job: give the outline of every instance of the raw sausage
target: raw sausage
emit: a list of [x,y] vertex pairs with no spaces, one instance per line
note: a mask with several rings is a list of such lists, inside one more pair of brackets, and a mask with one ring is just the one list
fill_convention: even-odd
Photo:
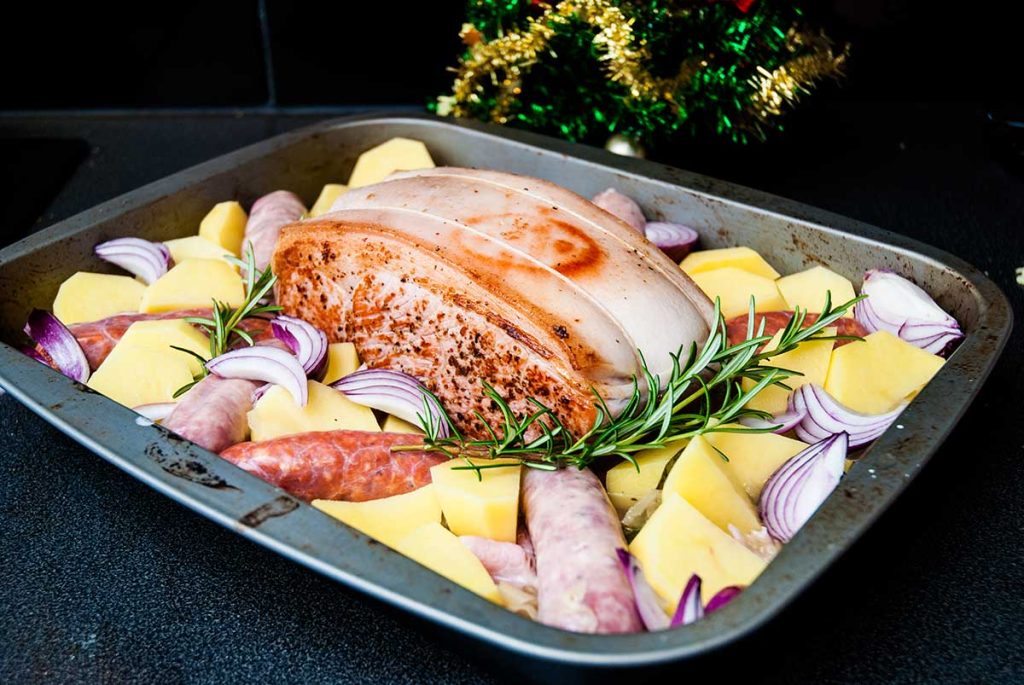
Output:
[[617,560],[616,549],[626,547],[619,521],[598,478],[589,470],[569,467],[556,471],[525,470],[523,492],[526,521],[535,551],[538,582],[538,619],[545,624],[576,632],[593,633],[628,633],[642,630],[642,624],[636,609],[633,592]]
[[503,582],[524,589],[536,587],[536,575],[532,551],[517,543],[499,541],[477,536],[460,536],[460,540],[480,561],[495,582]]
[[182,399],[163,423],[166,428],[210,451],[217,453],[245,440],[248,435],[247,413],[253,406],[252,395],[261,383],[240,379],[229,379],[210,374],[192,388]]
[[391,452],[393,446],[422,444],[422,437],[414,434],[382,433],[343,430],[339,431],[303,433],[259,442],[240,443],[222,452],[220,456],[241,468],[305,500],[322,499],[357,501],[371,500],[410,492],[431,482],[430,467],[445,461],[446,457],[420,451]]
[[256,267],[261,270],[266,269],[270,262],[282,227],[288,224],[299,220],[307,211],[301,200],[294,194],[288,191],[278,190],[261,197],[253,203],[245,229],[243,244],[243,254],[247,244],[252,243]]
[[[780,330],[787,326],[794,315],[793,311],[772,311],[755,314],[755,331],[763,318],[765,322],[764,335],[773,336]],[[735,345],[747,339],[747,327],[748,315],[744,314],[727,321],[727,332],[729,345]],[[868,331],[856,319],[845,317],[836,321],[837,335],[862,337],[868,335]],[[807,313],[804,321],[805,327],[809,326],[817,320],[819,314]],[[844,345],[852,341],[846,340],[836,340],[835,347]]]

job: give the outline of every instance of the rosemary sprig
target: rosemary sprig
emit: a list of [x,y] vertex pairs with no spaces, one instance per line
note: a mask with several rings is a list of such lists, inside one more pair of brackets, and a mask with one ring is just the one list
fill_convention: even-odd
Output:
[[[281,307],[268,303],[264,300],[277,280],[269,267],[263,271],[256,268],[252,244],[248,242],[244,261],[231,256],[223,257],[228,261],[240,267],[245,275],[244,291],[245,297],[242,304],[234,309],[229,304],[213,299],[211,317],[186,317],[185,321],[199,327],[208,335],[210,343],[210,360],[225,353],[240,339],[251,346],[255,343],[251,336],[239,326],[245,320],[281,311]],[[201,360],[201,370],[199,375],[190,383],[177,390],[172,397],[177,398],[189,390],[207,375],[205,364],[207,360],[191,350],[170,346],[175,349],[189,354]]]
[[[475,417],[484,425],[488,438],[468,440],[456,428],[437,397],[429,393],[420,419],[425,433],[424,444],[414,448],[443,453],[452,458],[464,458],[466,465],[454,468],[478,470],[502,466],[477,463],[481,460],[512,458],[529,467],[550,470],[569,464],[582,468],[601,457],[616,456],[635,463],[634,453],[712,432],[769,432],[773,428],[749,428],[735,424],[745,416],[771,420],[770,414],[747,407],[749,401],[771,384],[785,387],[785,380],[800,373],[766,364],[766,360],[792,350],[807,340],[844,339],[850,336],[824,336],[820,333],[840,319],[862,298],[856,298],[835,308],[828,297],[815,323],[805,326],[807,311],[797,307],[791,320],[778,335],[778,344],[771,350],[757,351],[774,336],[764,335],[765,319],[755,328],[755,301],[751,297],[746,340],[729,346],[726,323],[716,299],[711,333],[701,348],[695,344],[672,355],[672,371],[664,383],[651,373],[643,357],[640,378],[634,378],[632,392],[622,411],[615,417],[601,396],[594,390],[596,415],[592,428],[582,435],[574,437],[549,407],[532,397],[529,401],[536,409],[525,416],[516,414],[496,389],[483,381],[483,395],[499,409],[502,419],[498,425],[492,425],[478,412]],[[441,424],[448,426],[448,437],[442,437]],[[438,412],[430,412],[426,402],[433,403]],[[744,390],[744,379],[754,384]]]

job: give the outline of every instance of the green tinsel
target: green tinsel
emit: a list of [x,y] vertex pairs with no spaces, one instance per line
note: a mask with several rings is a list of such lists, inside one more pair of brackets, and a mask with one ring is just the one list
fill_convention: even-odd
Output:
[[[788,2],[754,1],[745,11],[743,2],[687,2],[620,0],[580,0],[547,4],[523,0],[471,0],[463,35],[468,47],[460,63],[464,87],[434,104],[437,111],[555,134],[571,140],[600,143],[616,132],[648,145],[676,135],[723,138],[741,143],[764,138],[769,129],[781,129],[781,112],[822,77],[837,75],[846,53],[834,54],[827,38],[807,22],[801,9]],[[622,56],[624,47],[610,56],[608,46],[594,40],[600,33],[593,17],[625,16],[623,35],[632,35],[629,47],[644,49],[642,64]],[[614,69],[640,71],[659,82],[673,80],[674,90],[665,93],[651,86],[638,92],[611,78]],[[528,32],[531,17],[551,33],[544,40]],[[540,46],[533,61],[521,45]],[[521,43],[505,44],[521,36]]]

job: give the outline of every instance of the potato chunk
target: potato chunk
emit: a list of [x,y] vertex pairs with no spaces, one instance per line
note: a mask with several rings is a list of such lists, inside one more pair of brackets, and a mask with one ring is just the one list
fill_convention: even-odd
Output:
[[383,422],[382,427],[382,432],[415,434],[424,435],[424,431],[419,427],[397,417],[392,415],[388,415]]
[[478,558],[451,532],[443,527],[440,523],[432,522],[415,529],[396,543],[395,549],[404,555],[469,590],[499,605],[505,605],[495,584]]
[[[798,307],[810,312],[821,313],[828,292],[832,307],[848,302],[856,296],[852,283],[846,278],[823,266],[816,266],[806,270],[780,278],[775,282],[787,305],[786,309],[792,310]],[[853,317],[852,309],[847,312],[846,316]]]
[[727,462],[701,435],[691,440],[679,456],[665,480],[663,496],[671,492],[676,492],[727,533],[731,524],[744,533],[759,530],[762,525],[748,496],[727,474],[721,465]]
[[239,274],[225,261],[218,259],[187,259],[174,267],[144,291],[139,309],[145,313],[156,313],[194,308],[209,307],[214,299],[234,307],[240,306],[244,300],[244,286]]
[[[164,320],[137,321],[128,328],[118,345],[135,345],[162,351],[173,350],[172,346],[187,349],[205,359],[209,359],[209,337],[182,319],[168,319]],[[199,360],[186,353],[174,351],[188,361],[191,373],[195,376],[201,372],[202,366]]]
[[224,260],[234,271],[239,272],[238,266],[226,261],[225,256],[236,256],[221,245],[199,236],[192,236],[168,241],[164,243],[170,251],[175,264],[179,264],[189,259],[201,259]]
[[629,546],[630,552],[636,556],[647,579],[662,601],[667,612],[673,611],[689,578],[695,573],[702,578],[702,598],[705,603],[722,588],[732,585],[747,586],[763,571],[766,562],[719,528],[676,492],[666,492],[664,500]]
[[758,253],[749,247],[734,247],[698,251],[690,254],[681,262],[680,267],[691,277],[696,274],[728,267],[736,268],[772,280],[779,278],[780,274]]
[[426,524],[441,522],[441,509],[433,485],[427,485],[412,492],[380,499],[361,502],[318,500],[312,502],[314,507],[391,547],[395,547],[398,542],[414,530]]
[[328,385],[357,370],[360,364],[358,354],[353,343],[349,342],[332,343],[328,346],[327,359],[327,367],[323,382]]
[[379,432],[380,428],[371,409],[351,402],[341,392],[315,381],[308,381],[309,398],[305,407],[298,406],[292,396],[284,387],[276,386],[269,389],[256,403],[248,415],[252,441],[260,441],[298,433],[343,430],[354,430]]
[[100,320],[116,314],[138,311],[146,286],[131,277],[87,272],[77,272],[62,283],[53,304],[53,314],[66,325]]
[[942,358],[921,349],[887,332],[879,331],[866,336],[863,341],[858,341],[836,348],[833,352],[825,389],[840,403],[859,412],[874,414],[887,412],[921,390],[941,368],[944,363]]
[[774,280],[734,267],[725,267],[713,270],[705,271],[692,275],[693,280],[713,302],[717,296],[721,299],[721,312],[726,320],[749,312],[750,296],[755,297],[755,312],[785,310],[785,302],[779,292]]
[[420,141],[397,137],[389,140],[361,154],[354,167],[348,183],[348,188],[356,188],[380,182],[394,171],[433,168],[435,165],[424,143]]
[[88,386],[100,393],[127,407],[135,407],[145,404],[170,402],[174,401],[173,395],[177,390],[193,381],[188,354],[169,349],[162,350],[140,345],[125,345],[122,340],[110,353],[98,369],[93,373],[88,382]]
[[[807,383],[824,385],[827,376],[834,344],[834,340],[812,340],[801,344],[791,351],[765,360],[762,365],[771,366],[804,374],[783,379],[785,383],[791,390],[775,385],[765,386],[746,406],[774,414],[782,413],[787,409],[789,396],[798,388]],[[822,330],[820,336],[829,337],[836,335],[837,328],[831,327]],[[742,386],[745,391],[751,389],[756,383],[750,379],[743,379]],[[767,349],[775,348],[781,335],[781,330],[768,344]]]
[[708,443],[728,456],[729,462],[722,461],[720,466],[737,484],[741,486],[753,502],[756,502],[767,479],[786,461],[807,447],[803,442],[771,433],[736,433],[714,432],[702,436]]
[[[431,476],[448,526],[456,535],[474,535],[507,542],[515,542],[518,521],[521,466],[517,465],[498,468],[485,468],[478,474],[475,470],[459,468],[467,466],[464,460],[454,459],[431,468]],[[485,465],[500,463],[516,464],[515,460],[495,460],[478,463]]]
[[646,450],[635,455],[637,466],[625,460],[607,470],[605,484],[609,497],[619,514],[621,516],[642,497],[652,490],[657,489],[668,462],[683,450],[686,443],[681,441],[656,449]]
[[245,228],[247,221],[247,214],[237,201],[227,201],[216,204],[203,219],[200,224],[198,235],[206,240],[218,245],[235,256],[239,256]]
[[340,184],[326,184],[321,191],[316,201],[310,210],[309,217],[316,217],[328,212],[338,197],[347,190],[347,186]]

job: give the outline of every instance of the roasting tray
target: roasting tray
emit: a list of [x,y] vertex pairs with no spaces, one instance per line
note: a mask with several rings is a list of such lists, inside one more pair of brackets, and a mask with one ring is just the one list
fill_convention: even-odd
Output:
[[[1006,343],[1012,317],[1005,295],[978,270],[954,256],[899,235],[777,197],[650,162],[627,158],[533,134],[468,122],[453,122],[425,116],[380,117],[371,115],[332,120],[272,138],[157,181],[52,226],[0,251],[0,386],[61,431],[131,475],[204,516],[333,579],[419,615],[508,650],[569,664],[599,666],[651,664],[693,656],[735,639],[767,621],[839,557],[894,500],[938,448],[974,398]],[[918,282],[961,322],[967,334],[960,348],[888,431],[870,449],[823,506],[751,587],[725,608],[692,625],[658,633],[617,636],[577,635],[525,620],[474,595],[270,485],[157,426],[144,425],[133,412],[44,367],[10,347],[26,342],[20,331],[32,307],[50,308],[59,284],[76,270],[116,272],[91,254],[94,244],[122,235],[163,241],[195,233],[202,215],[216,202],[234,198],[247,205],[264,193],[281,188],[292,190],[310,204],[323,184],[345,180],[359,153],[396,135],[424,140],[438,164],[494,168],[546,178],[588,197],[610,185],[635,198],[653,218],[682,222],[700,230],[703,248],[750,244],[785,274],[823,263],[859,284],[864,269],[888,266]]]

